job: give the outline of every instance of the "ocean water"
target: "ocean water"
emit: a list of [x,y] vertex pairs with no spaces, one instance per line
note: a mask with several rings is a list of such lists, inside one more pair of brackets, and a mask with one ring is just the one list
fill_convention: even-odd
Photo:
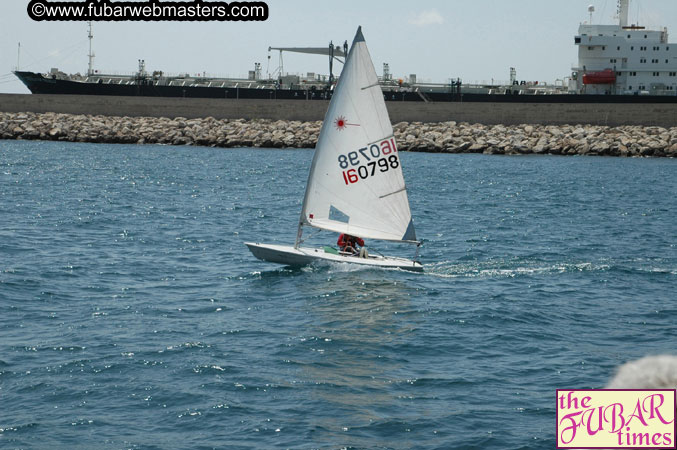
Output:
[[[542,449],[555,447],[555,389],[604,387],[620,363],[650,354],[675,353],[677,341],[677,160],[585,157],[453,155],[403,153],[401,157],[425,267],[423,274],[326,264],[295,270],[255,260],[242,242],[293,243],[312,150],[234,149],[0,141],[0,448],[375,448]],[[381,251],[413,257],[412,247],[367,242]],[[335,244],[336,235],[319,233],[310,241]]]

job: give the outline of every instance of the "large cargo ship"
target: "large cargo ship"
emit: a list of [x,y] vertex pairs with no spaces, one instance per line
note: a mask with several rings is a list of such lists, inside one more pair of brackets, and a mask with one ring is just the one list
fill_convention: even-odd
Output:
[[[629,0],[618,0],[618,25],[594,25],[590,22],[581,24],[575,39],[579,54],[578,63],[567,83],[552,85],[517,81],[516,72],[511,68],[511,80],[509,84],[467,85],[456,79],[444,84],[418,83],[414,74],[404,79],[393,79],[386,63],[380,79],[385,101],[440,102],[508,102],[531,103],[677,103],[677,44],[669,44],[667,29],[648,30],[641,26],[628,23]],[[64,73],[55,68],[45,74],[18,70],[14,72],[33,94],[56,94],[203,98],[328,100],[332,95],[336,80],[333,74],[333,64],[347,54],[347,43],[342,47],[331,44],[326,48],[268,48],[280,52],[280,62],[284,51],[326,55],[329,59],[329,76],[309,73],[305,76],[283,74],[282,65],[267,77],[262,77],[259,63],[246,79],[212,77],[186,74],[169,76],[160,71],[147,72],[144,60],[139,60],[139,70],[133,75],[102,74],[93,69],[91,22],[88,35],[90,42],[89,63],[86,75]]]

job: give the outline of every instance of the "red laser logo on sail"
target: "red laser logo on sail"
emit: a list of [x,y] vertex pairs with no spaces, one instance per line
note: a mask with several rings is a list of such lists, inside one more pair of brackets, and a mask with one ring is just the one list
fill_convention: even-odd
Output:
[[341,131],[345,129],[347,125],[348,126],[359,126],[359,124],[354,124],[348,123],[344,116],[339,116],[334,120],[334,124],[337,129],[337,130]]

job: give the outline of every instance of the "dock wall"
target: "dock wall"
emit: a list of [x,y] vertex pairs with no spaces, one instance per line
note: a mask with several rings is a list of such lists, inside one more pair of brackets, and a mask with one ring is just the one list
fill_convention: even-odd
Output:
[[[328,101],[314,100],[198,99],[188,98],[130,97],[63,95],[0,94],[0,112],[27,112],[42,113],[49,112],[75,114],[137,117],[198,118],[213,117],[217,119],[258,119],[312,121],[322,120],[328,105]],[[495,125],[537,124],[542,125],[582,124],[615,126],[630,125],[670,127],[677,127],[677,104],[604,104],[536,103],[483,103],[453,102],[435,103],[413,102],[386,102],[393,123],[404,122],[421,122],[430,123],[450,121]]]

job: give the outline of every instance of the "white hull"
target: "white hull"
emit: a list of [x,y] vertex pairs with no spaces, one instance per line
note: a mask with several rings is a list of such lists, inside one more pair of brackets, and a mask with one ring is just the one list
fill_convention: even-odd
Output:
[[316,248],[302,247],[296,248],[289,246],[268,244],[250,243],[245,243],[254,256],[262,260],[292,266],[302,266],[311,264],[320,261],[325,261],[341,263],[347,263],[374,267],[389,268],[396,268],[418,272],[423,271],[423,266],[418,262],[403,258],[375,256],[370,255],[368,258],[361,258],[356,256],[330,253],[325,252],[323,248]]

